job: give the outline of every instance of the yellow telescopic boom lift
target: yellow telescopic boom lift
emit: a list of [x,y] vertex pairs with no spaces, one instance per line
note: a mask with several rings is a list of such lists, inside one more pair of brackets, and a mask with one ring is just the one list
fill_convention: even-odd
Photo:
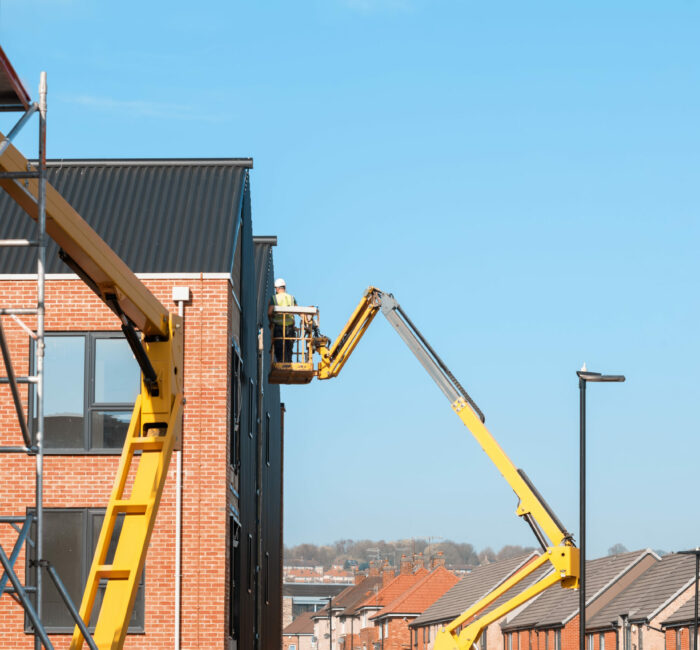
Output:
[[[475,438],[514,491],[519,500],[516,513],[528,523],[542,548],[542,554],[440,630],[435,639],[434,650],[470,650],[487,626],[556,583],[565,588],[576,589],[579,583],[579,552],[570,535],[523,471],[515,466],[484,425],[485,416],[405,313],[392,295],[370,286],[338,337],[332,344],[318,331],[318,309],[311,307],[290,307],[273,309],[301,315],[302,335],[294,340],[299,360],[287,363],[272,362],[269,380],[274,383],[308,383],[314,375],[319,379],[329,379],[337,376],[356,347],[377,313],[381,311],[447,398],[452,408]],[[545,565],[549,565],[551,570],[501,605],[479,616],[501,597]],[[321,357],[314,369],[311,355],[315,352]]]

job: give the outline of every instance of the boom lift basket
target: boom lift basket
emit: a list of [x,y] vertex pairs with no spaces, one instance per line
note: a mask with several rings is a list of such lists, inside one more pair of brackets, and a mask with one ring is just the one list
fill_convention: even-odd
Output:
[[[309,384],[316,373],[314,369],[313,352],[317,344],[319,328],[319,315],[317,307],[297,306],[285,307],[273,306],[273,314],[283,314],[292,319],[292,328],[281,327],[276,331],[282,335],[275,336],[275,329],[273,325],[270,350],[271,360],[268,382],[272,384]],[[293,329],[293,334],[288,336]]]

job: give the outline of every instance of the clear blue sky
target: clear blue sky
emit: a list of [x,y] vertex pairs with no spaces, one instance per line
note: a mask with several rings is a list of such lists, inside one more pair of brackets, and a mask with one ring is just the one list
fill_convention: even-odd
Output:
[[[335,335],[368,284],[391,290],[482,407],[491,431],[575,533],[578,519],[578,392],[575,371],[585,361],[590,369],[627,374],[627,383],[589,388],[589,550],[602,555],[612,543],[675,550],[700,544],[700,526],[691,497],[697,480],[699,328],[698,283],[700,135],[700,7],[695,0],[659,2],[482,2],[447,0],[337,0],[294,2],[121,2],[1,0],[0,41],[33,93],[43,68],[49,75],[49,156],[54,157],[129,157],[254,156],[251,180],[255,233],[279,235],[275,264],[300,302],[320,305],[324,332]],[[285,542],[325,542],[340,538],[440,536],[483,546],[533,542],[528,528],[514,515],[515,497],[390,327],[378,319],[338,380],[286,389]]]

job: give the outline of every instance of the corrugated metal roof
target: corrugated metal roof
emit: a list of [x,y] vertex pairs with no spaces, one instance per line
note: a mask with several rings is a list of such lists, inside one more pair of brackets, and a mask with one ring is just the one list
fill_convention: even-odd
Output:
[[419,626],[453,619],[490,592],[537,554],[533,552],[506,560],[476,567],[471,573],[467,575],[412,622],[410,626]]
[[[127,264],[136,273],[215,272],[231,272],[234,239],[250,161],[238,159],[152,160],[57,160],[48,162],[48,180]],[[0,238],[33,238],[35,231],[35,224],[4,192],[0,192]],[[0,251],[0,274],[36,273],[35,256],[23,248],[5,248]],[[52,242],[47,246],[47,273],[66,273],[71,271],[57,257],[57,246]]]
[[662,557],[660,561],[654,564],[587,622],[587,628],[594,629],[609,625],[621,615],[628,615],[631,621],[650,620],[672,597],[692,583],[694,578],[695,558],[688,555],[673,554]]
[[[564,625],[578,610],[579,591],[570,589],[561,589],[553,587],[544,592],[521,612],[506,624],[501,626],[504,631],[512,629],[535,627],[554,627]],[[642,560],[650,552],[649,550],[631,552],[586,561],[586,580],[587,606],[605,590]]]
[[273,266],[272,245],[265,240],[268,238],[259,238],[254,237],[254,258],[256,282],[258,319],[257,322],[263,324],[267,324],[267,309],[269,301],[273,294],[273,289],[271,281]]

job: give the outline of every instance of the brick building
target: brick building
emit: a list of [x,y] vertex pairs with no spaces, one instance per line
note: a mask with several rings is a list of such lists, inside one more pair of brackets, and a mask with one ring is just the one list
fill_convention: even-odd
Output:
[[[671,553],[652,565],[595,615],[586,621],[587,650],[613,650],[614,646],[622,650],[664,650],[667,636],[661,629],[661,625],[687,602],[693,600],[694,588],[695,557]],[[606,645],[606,640],[616,638],[616,646]]]
[[304,612],[283,629],[282,644],[282,650],[312,650],[312,642],[314,630],[314,623],[312,619],[313,612]]
[[[255,648],[255,632],[260,632],[259,648],[278,650],[281,633],[281,498],[283,409],[278,386],[267,385],[268,354],[259,354],[257,340],[262,325],[265,350],[269,347],[265,305],[272,290],[272,238],[253,239],[249,179],[250,160],[50,161],[49,180],[130,267],[162,303],[174,311],[173,288],[188,287],[191,298],[184,305],[185,399],[182,451],[182,508],[176,509],[176,461],[171,464],[125,648],[173,648],[176,628],[180,632],[182,648]],[[119,320],[58,258],[55,244],[47,247],[45,388],[44,555],[55,565],[75,602],[79,604],[139,382],[139,370],[121,334]],[[0,514],[21,516],[34,502],[34,460],[23,455],[0,454]],[[31,304],[36,298],[35,264],[26,249],[5,249],[0,258],[0,306]],[[22,610],[7,596],[0,600],[0,648],[33,648]],[[56,648],[67,648],[73,626],[52,585],[47,585],[43,597],[44,621]],[[31,375],[33,349],[18,323],[5,318],[5,329],[17,373]],[[5,196],[0,196],[4,237],[31,238],[31,221]],[[0,393],[0,445],[17,445],[21,439],[8,390]],[[175,618],[177,552],[182,560],[180,621]],[[31,585],[33,576],[23,551],[15,567]],[[13,533],[2,530],[2,547],[11,549]],[[255,490],[262,489],[262,510],[258,516]],[[181,548],[175,532],[178,515],[182,520]],[[24,407],[32,414],[30,394],[24,389]]]
[[[521,568],[535,559],[537,554],[533,552],[513,558],[476,567],[426,609],[409,624],[412,634],[413,647],[419,650],[431,650],[438,629],[446,623],[450,622],[501,584]],[[503,646],[501,640],[500,628],[497,624],[489,627],[487,631],[487,643],[489,650],[501,650]]]
[[375,625],[384,631],[382,645],[383,650],[399,650],[415,646],[414,631],[408,626],[411,622],[458,582],[459,578],[441,566],[437,566],[430,571],[419,577],[415,584],[398,596],[370,619]]
[[665,637],[665,650],[692,650],[695,646],[694,640],[695,632],[695,597],[693,596],[688,600],[672,614],[666,617],[662,623],[662,627]]
[[[501,625],[505,650],[579,650],[579,638],[578,591],[553,587],[547,590],[531,601],[516,615]],[[647,549],[586,561],[587,596],[586,601],[586,616],[589,621],[635,580],[660,559],[656,554]],[[610,650],[616,647],[613,633],[608,639],[606,635],[604,646]]]

